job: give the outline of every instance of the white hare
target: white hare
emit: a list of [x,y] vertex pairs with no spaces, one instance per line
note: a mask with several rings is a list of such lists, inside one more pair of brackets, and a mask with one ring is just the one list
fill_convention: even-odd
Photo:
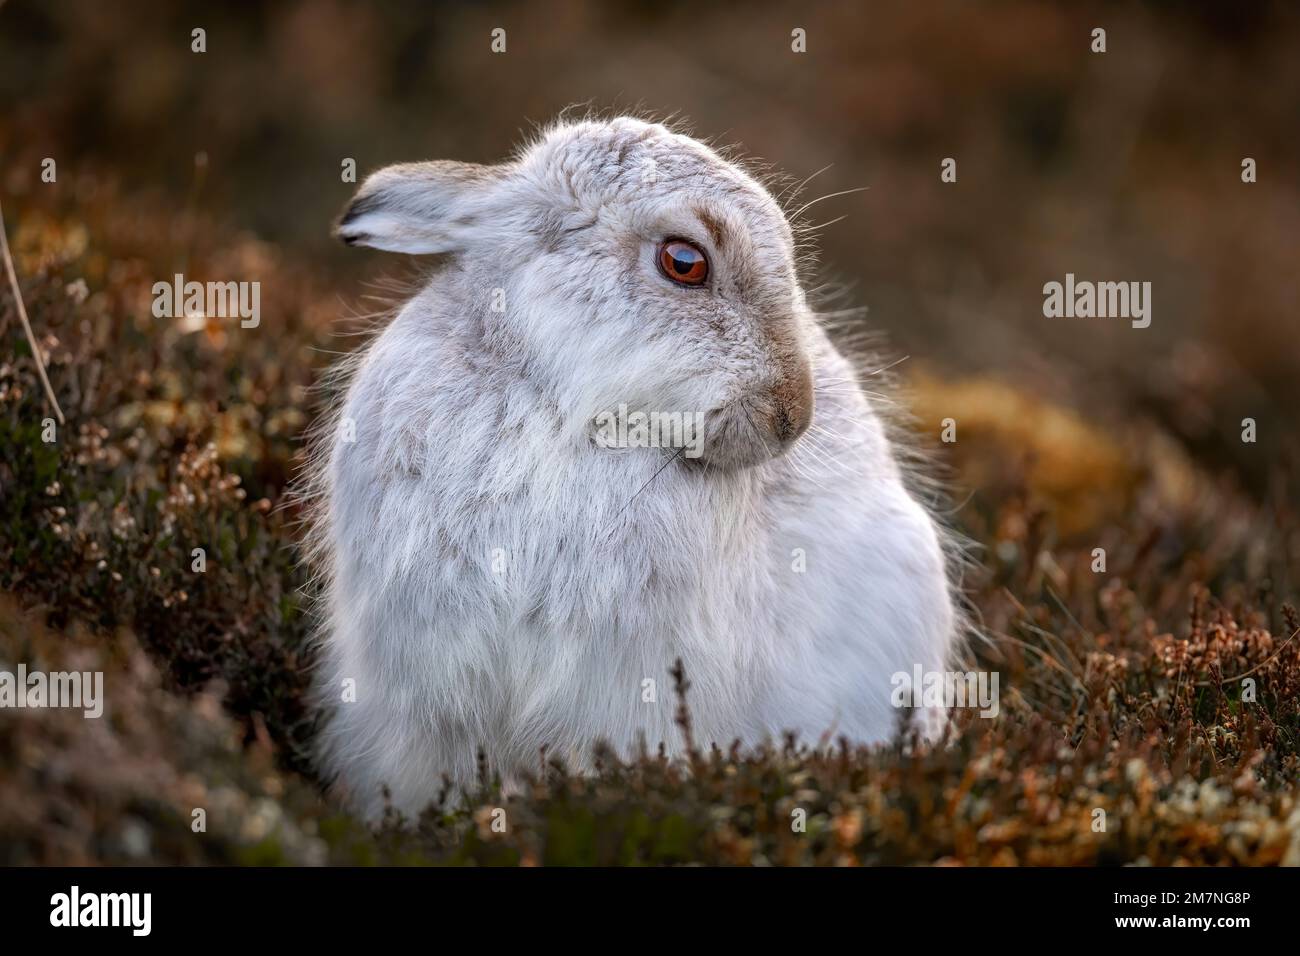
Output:
[[[317,468],[318,546],[325,584],[320,695],[332,714],[322,735],[324,771],[362,814],[377,815],[386,786],[397,809],[417,813],[438,791],[442,777],[472,785],[480,747],[491,769],[510,781],[539,768],[542,748],[581,770],[599,739],[625,755],[639,744],[681,748],[670,670],[680,657],[692,687],[689,703],[697,744],[756,743],[792,731],[813,742],[828,733],[867,743],[889,737],[899,723],[894,675],[945,670],[958,626],[939,528],[907,489],[881,419],[808,305],[798,279],[793,231],[776,200],[742,169],[694,139],[637,118],[556,123],[503,165],[423,162],[384,168],[366,180],[337,227],[345,243],[443,257],[425,285],[358,358]],[[702,415],[701,447],[613,447],[596,432],[603,415]],[[932,734],[945,714],[931,705],[918,723]]]

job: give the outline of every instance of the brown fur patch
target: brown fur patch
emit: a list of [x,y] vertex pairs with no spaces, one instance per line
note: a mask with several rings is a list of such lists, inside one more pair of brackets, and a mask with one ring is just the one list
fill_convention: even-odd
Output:
[[698,217],[708,233],[715,247],[720,251],[726,248],[726,231],[718,219],[705,209],[697,207],[696,212]]
[[795,331],[782,321],[768,323],[768,329],[772,344],[772,354],[782,375],[771,391],[779,414],[772,425],[783,441],[807,428],[811,419],[814,403],[814,393],[811,366],[801,351]]

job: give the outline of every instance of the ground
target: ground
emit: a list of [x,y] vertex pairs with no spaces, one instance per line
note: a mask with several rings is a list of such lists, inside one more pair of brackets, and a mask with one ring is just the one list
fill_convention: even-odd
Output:
[[[46,442],[50,412],[7,285],[0,292],[0,665],[104,670],[110,705],[99,721],[68,711],[0,711],[0,863],[249,863],[1176,864],[1300,864],[1300,617],[1288,606],[1300,543],[1286,475],[1247,482],[1146,414],[1092,418],[1009,380],[911,361],[897,370],[919,443],[934,456],[948,490],[947,520],[973,544],[963,586],[981,636],[971,654],[1001,676],[1002,712],[993,720],[964,716],[940,747],[912,747],[905,725],[893,746],[816,753],[792,740],[757,754],[703,749],[679,765],[649,754],[628,763],[605,754],[598,776],[577,778],[539,754],[538,780],[521,795],[504,798],[489,779],[468,805],[445,799],[419,819],[369,831],[324,798],[308,758],[316,721],[305,700],[311,660],[297,509],[286,493],[304,455],[303,436],[320,411],[320,375],[337,353],[356,347],[330,276],[240,233],[210,237],[214,225],[121,196],[93,178],[62,200],[7,199],[4,209],[22,293],[67,422]],[[256,335],[228,321],[154,318],[150,285],[197,232],[208,236],[186,272],[269,277]],[[689,673],[676,687],[682,733],[689,734]],[[945,417],[957,419],[956,442],[939,441]]]

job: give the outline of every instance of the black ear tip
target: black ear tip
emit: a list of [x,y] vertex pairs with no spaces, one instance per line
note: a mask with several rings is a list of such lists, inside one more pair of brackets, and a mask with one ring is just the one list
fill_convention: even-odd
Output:
[[334,225],[332,234],[347,246],[354,246],[365,243],[370,237],[369,233],[355,227],[351,221],[356,217],[346,216]]
[[335,223],[332,230],[332,234],[348,246],[355,245],[367,238],[365,234],[355,229],[352,224],[359,218],[359,211],[355,202],[349,206]]
[[336,236],[347,245],[351,246],[359,244],[369,238],[368,234],[350,228],[356,221],[373,208],[374,204],[373,197],[367,196],[358,196],[351,201],[335,224],[333,231]]

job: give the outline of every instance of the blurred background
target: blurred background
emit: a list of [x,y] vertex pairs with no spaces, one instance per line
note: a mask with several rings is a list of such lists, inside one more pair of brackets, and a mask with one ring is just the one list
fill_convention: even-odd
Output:
[[[866,186],[865,191],[823,201],[814,222],[846,217],[821,232],[822,280],[844,288],[834,306],[866,306],[865,321],[918,367],[950,377],[988,372],[1093,415],[1154,417],[1198,454],[1231,461],[1246,483],[1260,491],[1287,443],[1299,388],[1297,241],[1300,229],[1300,9],[1283,3],[848,3],[802,4],[647,2],[447,3],[302,0],[263,4],[9,0],[0,7],[0,148],[5,191],[19,195],[36,188],[40,157],[58,158],[61,191],[111,180],[116,196],[148,196],[164,208],[191,211],[280,248],[336,277],[342,295],[357,276],[380,274],[392,261],[340,249],[327,237],[330,223],[354,187],[339,180],[342,158],[356,158],[360,174],[392,161],[437,158],[490,162],[503,158],[528,130],[572,104],[678,115],[699,135],[734,144],[799,180],[813,175],[806,198]],[[1043,318],[1042,285],[1070,271],[1081,279],[1151,281],[1153,324],[1140,331],[1121,320]],[[1258,445],[1242,447],[1239,422],[1248,415],[1260,422]],[[1242,184],[1242,158],[1257,160],[1258,184]],[[957,159],[957,183],[939,182],[944,157]],[[207,53],[191,53],[191,29],[206,29]],[[1107,53],[1089,51],[1094,27],[1107,30]],[[791,52],[791,30],[806,29],[807,53]],[[506,29],[506,53],[491,52],[490,32]]]
[[[798,180],[814,176],[803,198],[867,187],[820,203],[815,223],[845,217],[821,231],[821,282],[840,292],[830,305],[866,307],[864,320],[917,368],[944,379],[988,373],[1095,417],[1151,416],[1199,456],[1226,461],[1258,493],[1287,448],[1299,385],[1297,242],[1300,231],[1300,18],[1293,5],[1260,3],[1074,4],[949,2],[817,5],[563,2],[542,4],[284,2],[257,6],[146,2],[9,2],[0,9],[0,140],[6,190],[20,195],[37,187],[40,157],[55,157],[62,174],[54,190],[98,190],[200,218],[213,227],[177,232],[176,269],[233,231],[248,234],[337,279],[339,295],[394,266],[386,257],[350,253],[328,239],[329,225],[354,187],[340,180],[341,159],[355,158],[360,174],[392,161],[428,158],[499,161],[533,128],[574,103],[679,116],[699,135],[731,143]],[[1121,319],[1044,318],[1041,286],[1069,272],[1082,279],[1152,282],[1153,323],[1140,331]],[[1256,446],[1239,441],[1244,416],[1260,422]],[[957,159],[957,183],[940,182],[940,162]],[[1257,161],[1258,183],[1241,182],[1242,158]],[[1107,30],[1107,53],[1091,52],[1091,30]],[[206,30],[206,53],[191,52],[191,30]],[[491,52],[491,30],[506,30],[506,53]],[[807,53],[791,51],[791,30],[805,29]]]

